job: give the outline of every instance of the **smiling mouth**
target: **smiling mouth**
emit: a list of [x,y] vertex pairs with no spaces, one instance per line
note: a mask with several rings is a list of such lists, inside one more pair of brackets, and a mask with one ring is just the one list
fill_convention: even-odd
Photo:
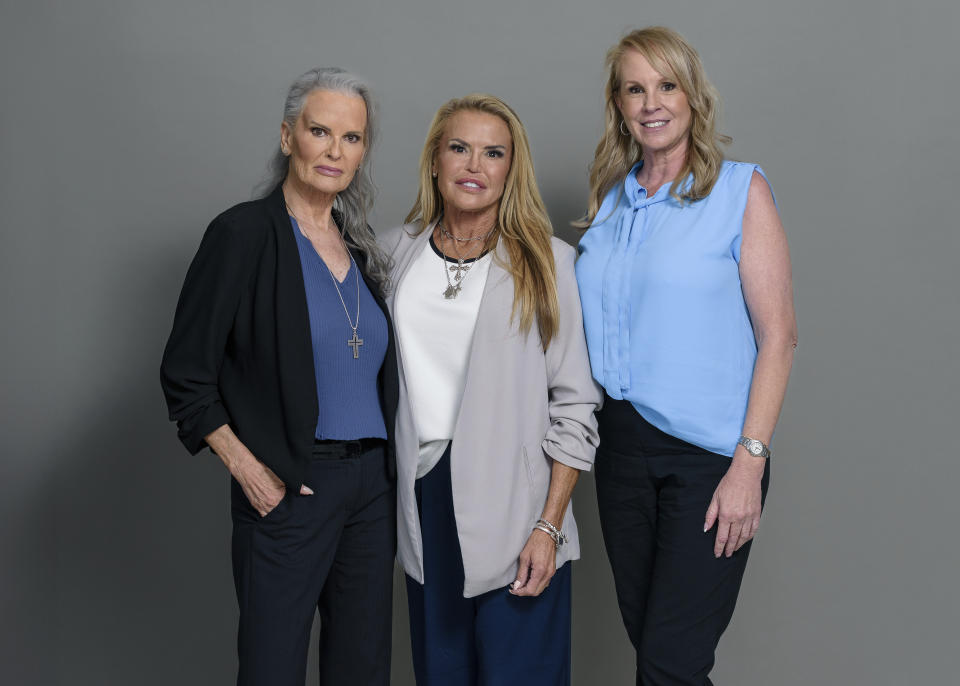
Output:
[[468,180],[464,181],[457,182],[457,185],[467,189],[474,190],[481,190],[486,187],[477,182]]
[[664,126],[669,122],[665,120],[656,120],[658,121],[645,122],[640,125],[646,128],[659,128]]

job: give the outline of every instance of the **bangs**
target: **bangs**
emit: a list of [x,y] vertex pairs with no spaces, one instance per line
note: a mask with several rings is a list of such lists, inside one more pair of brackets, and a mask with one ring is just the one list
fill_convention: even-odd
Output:
[[[668,42],[661,43],[650,40],[645,40],[637,42],[627,40],[623,44],[621,55],[628,49],[636,50],[649,62],[651,66],[665,78],[675,82],[689,98],[695,98],[693,78],[693,69],[690,60],[681,47]],[[618,79],[622,84],[622,74],[618,73]],[[619,58],[617,69],[619,73]]]

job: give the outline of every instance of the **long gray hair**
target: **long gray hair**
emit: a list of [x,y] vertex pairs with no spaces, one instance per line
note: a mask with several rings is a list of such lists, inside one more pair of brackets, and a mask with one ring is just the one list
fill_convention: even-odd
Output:
[[[348,245],[362,251],[366,255],[365,273],[378,283],[384,295],[389,289],[389,272],[392,261],[377,245],[374,233],[368,223],[368,214],[372,207],[375,190],[370,174],[371,150],[378,136],[378,110],[368,84],[359,77],[339,68],[315,68],[299,76],[290,86],[284,104],[283,120],[293,130],[309,95],[316,90],[340,92],[362,98],[366,107],[365,154],[349,186],[337,195],[334,206],[340,215],[344,239]],[[265,196],[285,180],[289,167],[289,158],[283,154],[278,142],[275,153],[270,161],[268,176],[256,189],[256,195]]]

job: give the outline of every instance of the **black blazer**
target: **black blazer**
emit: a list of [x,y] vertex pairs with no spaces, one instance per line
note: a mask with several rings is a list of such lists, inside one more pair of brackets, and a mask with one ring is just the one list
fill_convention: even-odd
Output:
[[[192,455],[207,447],[203,437],[223,424],[229,424],[243,443],[291,488],[299,491],[313,444],[318,412],[309,317],[299,253],[279,185],[268,197],[236,205],[211,221],[186,276],[161,365],[161,382],[172,420],[177,421],[179,437]],[[395,476],[394,426],[399,392],[394,330],[381,290],[364,272],[365,259],[354,250],[354,258],[388,323],[388,349],[379,377],[380,400],[388,435],[388,471]]]

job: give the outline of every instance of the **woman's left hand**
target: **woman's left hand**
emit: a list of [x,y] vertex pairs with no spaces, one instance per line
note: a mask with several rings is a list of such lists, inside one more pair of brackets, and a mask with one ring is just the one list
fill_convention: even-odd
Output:
[[717,523],[717,531],[714,548],[715,557],[719,558],[724,554],[729,558],[733,553],[754,537],[759,527],[762,506],[761,481],[765,466],[765,459],[744,453],[738,448],[729,468],[715,490],[706,514],[704,532],[709,531]]
[[509,586],[509,593],[518,596],[538,596],[546,589],[556,570],[556,547],[552,538],[545,532],[535,528],[530,535],[518,559],[517,579]]

